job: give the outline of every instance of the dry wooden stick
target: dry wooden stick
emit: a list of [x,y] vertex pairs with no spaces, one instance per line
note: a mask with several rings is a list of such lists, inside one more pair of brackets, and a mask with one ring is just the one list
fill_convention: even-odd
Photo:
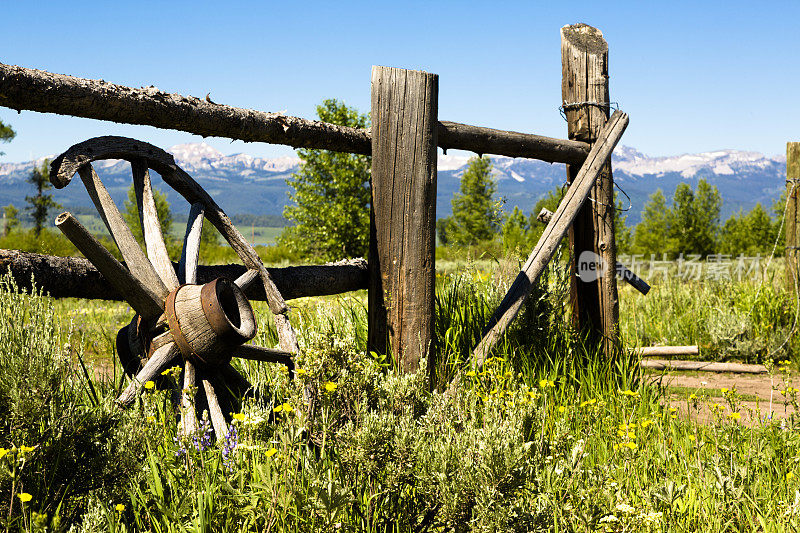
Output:
[[640,367],[655,370],[672,370],[695,371],[718,372],[749,373],[757,374],[768,373],[767,369],[762,365],[753,365],[734,363],[706,362],[700,361],[690,361],[644,360],[640,362]]
[[576,178],[570,187],[524,266],[491,319],[483,338],[473,352],[473,366],[480,368],[488,355],[502,336],[529,295],[533,285],[544,270],[554,254],[560,241],[566,234],[579,209],[586,200],[599,174],[625,130],[629,121],[628,115],[620,111],[616,111],[605,125]]

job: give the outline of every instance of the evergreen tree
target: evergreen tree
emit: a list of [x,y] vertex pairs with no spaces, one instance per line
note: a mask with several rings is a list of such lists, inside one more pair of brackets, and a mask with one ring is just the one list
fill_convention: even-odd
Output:
[[12,204],[10,204],[4,208],[4,212],[3,216],[4,220],[3,236],[8,236],[20,223],[19,218],[19,210]]
[[[280,243],[293,248],[305,256],[326,260],[366,256],[369,244],[369,216],[370,194],[369,182],[370,158],[366,156],[324,150],[298,149],[301,167],[287,182],[293,189],[289,196],[294,205],[285,206],[284,217],[294,222],[294,226],[285,228],[278,239]],[[318,118],[325,122],[357,128],[367,128],[369,123],[368,117],[334,99],[326,99],[317,109]]]
[[506,220],[502,228],[502,240],[503,248],[506,253],[512,252],[519,249],[523,254],[527,253],[529,234],[528,219],[516,205],[514,210]]
[[470,245],[475,244],[493,239],[499,230],[501,220],[497,202],[494,196],[496,191],[496,184],[491,174],[492,168],[491,160],[487,157],[474,157],[469,160],[468,165],[461,178],[460,192],[455,194],[452,200],[452,216],[437,224],[445,238],[439,240],[458,245]]
[[[153,195],[161,231],[169,254],[172,259],[177,259],[179,255],[181,243],[171,234],[172,227],[174,221],[170,206],[165,194],[156,189],[153,189]],[[144,249],[144,240],[142,227],[139,214],[134,185],[132,184],[128,190],[127,199],[124,203],[125,210],[123,214],[123,218],[137,241]]]
[[726,221],[720,232],[720,244],[719,249],[720,253],[736,256],[740,254],[750,256],[770,253],[774,244],[776,237],[777,228],[765,209],[758,203],[750,212],[746,213],[741,209]]
[[30,212],[34,222],[34,226],[33,230],[36,237],[39,237],[48,218],[48,213],[53,209],[62,207],[53,200],[52,194],[45,194],[45,191],[51,190],[52,186],[49,180],[49,160],[45,160],[41,165],[35,166],[27,181],[36,187],[36,196],[26,196],[25,200],[29,205],[26,211]]
[[675,252],[686,254],[700,254],[704,256],[714,253],[716,249],[719,229],[719,220],[722,201],[717,188],[708,184],[705,180],[701,178],[695,191],[686,183],[679,184],[674,195],[670,220],[670,233],[676,245]]
[[[6,125],[0,120],[0,142],[9,142],[15,137],[16,133],[12,128]],[[3,152],[0,152],[0,156],[4,154]]]

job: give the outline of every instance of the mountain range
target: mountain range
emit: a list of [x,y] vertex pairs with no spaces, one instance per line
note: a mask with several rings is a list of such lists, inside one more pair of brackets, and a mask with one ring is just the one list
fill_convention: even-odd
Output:
[[[717,186],[723,199],[723,220],[740,208],[748,210],[758,202],[768,207],[778,198],[785,182],[785,157],[771,157],[755,152],[727,150],[663,157],[650,157],[630,147],[618,146],[612,157],[614,178],[618,188],[630,197],[627,224],[637,224],[648,196],[660,187],[669,200],[679,182],[686,182],[693,186],[702,178]],[[260,158],[243,153],[224,155],[205,143],[174,145],[170,150],[179,165],[197,180],[228,214],[281,215],[288,198],[289,187],[285,181],[298,167],[300,160],[294,157]],[[564,165],[526,159],[492,156],[498,196],[504,199],[504,209],[510,212],[516,205],[529,214],[538,199],[551,190],[564,184],[566,173]],[[46,158],[18,163],[0,163],[0,207],[11,203],[22,208],[26,196],[33,192],[26,180],[34,166]],[[452,195],[459,190],[460,179],[470,156],[439,154],[438,166],[437,217],[450,215]],[[120,208],[125,200],[132,180],[129,163],[117,160],[94,162],[94,166]],[[73,183],[64,189],[53,192],[57,201],[68,208],[92,206],[83,184]],[[154,186],[165,192],[178,218],[185,201],[155,175]],[[619,195],[626,207],[627,199]]]

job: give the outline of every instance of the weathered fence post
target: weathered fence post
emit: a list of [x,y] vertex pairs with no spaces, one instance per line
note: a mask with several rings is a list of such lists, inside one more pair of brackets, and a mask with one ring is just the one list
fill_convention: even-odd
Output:
[[800,193],[800,142],[788,142],[786,152],[786,184],[787,198],[785,227],[786,249],[786,287],[789,294],[794,294],[798,289],[798,259],[800,255],[800,240],[797,229],[798,223],[798,211],[797,206]]
[[[599,177],[587,203],[580,211],[569,233],[570,248],[573,255],[571,269],[571,295],[574,323],[580,330],[588,332],[590,343],[602,341],[604,353],[609,356],[617,349],[619,341],[618,330],[619,306],[615,273],[616,253],[614,226],[614,194],[610,161]],[[593,143],[609,116],[608,47],[600,30],[584,24],[564,26],[561,30],[562,71],[562,96],[564,109],[568,124],[568,134],[570,139]],[[583,281],[577,275],[578,262],[584,252],[593,252],[599,256],[606,267],[597,281]],[[568,182],[573,183],[580,165],[567,165]]]
[[372,160],[371,175],[372,197],[371,218],[368,349],[385,354],[390,349],[397,367],[404,372],[416,372],[422,355],[429,353],[429,369],[432,375],[435,368],[433,338],[435,263],[435,219],[437,152],[438,74],[376,66],[372,69],[371,104],[372,136]]

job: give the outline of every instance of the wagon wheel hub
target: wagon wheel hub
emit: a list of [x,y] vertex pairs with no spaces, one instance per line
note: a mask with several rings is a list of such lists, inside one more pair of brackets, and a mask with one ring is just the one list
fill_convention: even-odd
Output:
[[165,303],[165,315],[171,335],[185,360],[208,367],[220,366],[229,362],[233,351],[242,344],[252,339],[256,333],[256,321],[252,307],[241,289],[231,281],[225,278],[219,278],[204,285],[185,284],[175,289],[167,296]]

